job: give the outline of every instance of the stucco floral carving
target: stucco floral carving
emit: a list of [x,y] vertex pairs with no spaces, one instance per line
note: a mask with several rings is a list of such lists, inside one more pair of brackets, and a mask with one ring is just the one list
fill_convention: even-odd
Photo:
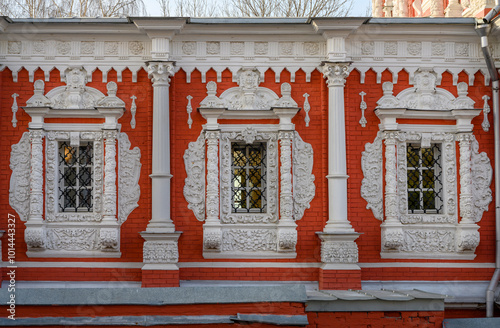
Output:
[[190,142],[188,148],[185,152],[183,157],[187,176],[183,190],[184,196],[188,204],[188,208],[192,210],[196,218],[200,221],[205,221],[205,138],[203,132],[198,138],[196,142]]
[[124,222],[133,210],[138,207],[138,203],[140,196],[140,187],[139,182],[141,167],[142,165],[140,161],[141,157],[141,150],[137,147],[131,148],[131,144],[126,133],[119,133],[118,136],[119,149],[118,156],[118,219],[120,222]]
[[10,168],[12,172],[10,180],[9,195],[9,205],[18,213],[21,220],[26,221],[28,217],[29,211],[30,176],[31,158],[31,147],[29,137],[29,133],[25,132],[18,143],[12,146],[10,158]]
[[382,152],[382,136],[380,132],[372,143],[367,143],[361,157],[361,165],[364,177],[361,186],[361,196],[367,203],[366,209],[371,209],[376,219],[383,221],[383,179],[382,181],[383,174],[382,167],[383,169]]

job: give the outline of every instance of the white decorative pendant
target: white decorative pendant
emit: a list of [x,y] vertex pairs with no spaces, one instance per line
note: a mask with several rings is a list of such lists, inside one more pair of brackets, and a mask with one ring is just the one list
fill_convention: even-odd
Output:
[[16,127],[17,125],[17,123],[16,114],[18,110],[17,99],[15,98],[19,97],[19,94],[15,93],[13,95],[12,93],[13,102],[12,107],[11,107],[13,115],[12,120],[11,122],[13,127]]
[[361,108],[362,115],[360,120],[359,123],[362,127],[366,127],[367,121],[364,115],[365,110],[367,109],[367,105],[365,101],[364,100],[364,96],[367,94],[364,92],[359,93],[359,94],[361,97],[360,110]]
[[305,98],[304,105],[304,110],[306,114],[305,119],[306,127],[308,127],[310,122],[310,118],[308,114],[311,108],[310,109],[310,105],[308,101],[309,94],[306,93],[302,96]]

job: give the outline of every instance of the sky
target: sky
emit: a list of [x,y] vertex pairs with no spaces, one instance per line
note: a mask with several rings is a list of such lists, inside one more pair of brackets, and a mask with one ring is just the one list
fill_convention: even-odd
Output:
[[[350,16],[359,16],[363,17],[366,16],[367,10],[368,6],[369,7],[372,0],[352,0],[353,4],[353,7]],[[144,0],[145,5],[149,15],[154,16],[160,16],[161,14],[160,8],[158,4],[157,0]]]

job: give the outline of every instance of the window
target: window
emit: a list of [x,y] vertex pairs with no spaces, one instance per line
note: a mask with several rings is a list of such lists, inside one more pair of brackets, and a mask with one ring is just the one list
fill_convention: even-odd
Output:
[[266,213],[266,190],[265,186],[266,172],[266,143],[243,144],[239,143],[232,143],[232,175],[231,179],[232,183],[232,213]]
[[407,161],[407,182],[408,204],[408,214],[419,213],[427,213],[438,214],[442,213],[443,205],[443,191],[441,179],[442,173],[440,144],[433,144],[428,148],[421,147],[420,144],[408,144],[406,157]]
[[79,146],[75,147],[71,146],[66,140],[59,142],[59,208],[61,212],[93,212],[93,161],[94,155],[92,142],[82,142]]

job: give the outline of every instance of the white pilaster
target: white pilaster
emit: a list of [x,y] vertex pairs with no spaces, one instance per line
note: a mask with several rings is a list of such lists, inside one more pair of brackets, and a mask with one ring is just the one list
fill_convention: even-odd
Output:
[[475,223],[473,219],[474,215],[473,203],[472,186],[471,158],[472,152],[471,146],[472,138],[472,133],[462,133],[458,135],[460,159],[460,167],[459,171],[460,175],[460,214],[462,218],[461,224]]
[[154,62],[148,62],[148,73],[153,83],[153,131],[152,154],[152,173],[150,176],[152,180],[152,217],[147,227],[147,232],[167,233],[176,231],[171,216],[170,204],[171,200],[170,185],[170,180],[172,176],[170,172],[170,145],[169,112],[169,94],[170,78],[174,73],[174,62],[166,62],[156,61]]
[[103,222],[109,223],[112,222],[116,222],[116,198],[117,193],[116,186],[116,144],[117,130],[103,130],[103,136],[105,140],[105,165],[104,170],[105,174],[104,179],[103,210]]
[[39,251],[43,250],[45,245],[43,229],[43,174],[43,140],[45,133],[42,129],[30,129],[29,134],[30,138],[31,150],[30,191],[30,201],[28,218],[26,223],[25,240],[29,251]]
[[296,224],[293,218],[293,205],[292,182],[292,153],[293,131],[280,131],[279,135],[280,145],[280,160],[281,164],[280,169],[280,218],[278,226],[278,250],[282,252],[294,252],[297,241],[297,237]]
[[398,223],[398,203],[397,180],[397,168],[396,145],[397,132],[384,132],[385,146],[385,217],[385,223]]
[[329,215],[327,223],[323,232],[355,232],[348,220],[347,205],[347,185],[346,152],[345,129],[344,94],[344,88],[346,79],[349,74],[349,63],[345,63],[323,62],[323,76],[327,79],[328,89],[328,173],[327,177],[328,181],[328,193]]

